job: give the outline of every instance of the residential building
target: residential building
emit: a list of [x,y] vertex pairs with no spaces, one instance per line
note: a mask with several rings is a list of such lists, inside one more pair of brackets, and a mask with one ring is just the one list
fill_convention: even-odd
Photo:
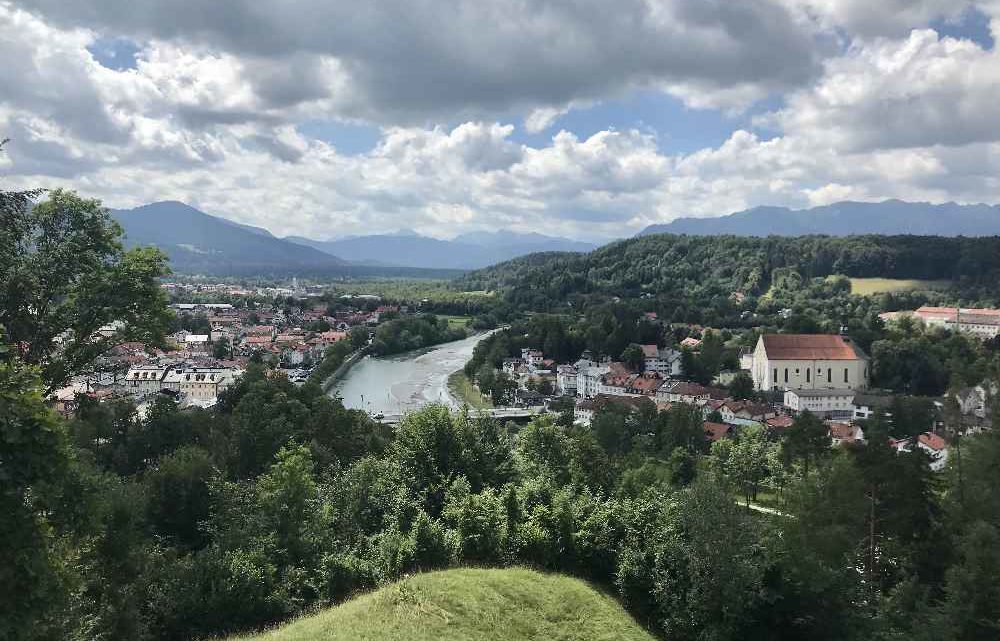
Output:
[[194,334],[188,334],[184,340],[184,347],[192,352],[199,352],[206,353],[209,351],[210,343],[210,335]]
[[129,369],[122,383],[128,393],[135,395],[140,396],[152,393],[156,393],[160,391],[162,379],[166,374],[169,368],[153,365],[136,366]]
[[880,394],[856,392],[852,401],[852,417],[855,421],[869,418],[879,411],[886,412],[892,403],[892,397],[884,394]]
[[753,403],[746,401],[726,400],[719,409],[724,422],[728,424],[739,425],[761,424],[768,419],[773,417],[777,414],[773,409],[766,405]]
[[706,421],[703,424],[704,433],[708,441],[715,442],[729,436],[733,433],[734,429],[732,425],[725,423],[721,423]]
[[819,389],[867,389],[869,377],[869,359],[855,343],[845,336],[832,335],[766,334],[760,337],[755,348],[751,373],[756,388],[760,390]]
[[577,370],[577,389],[576,393],[578,397],[587,398],[591,398],[595,396],[599,393],[601,382],[601,378],[611,370],[609,362],[597,363],[589,359],[581,359],[574,364]]
[[560,394],[570,396],[575,396],[577,391],[578,373],[576,367],[571,365],[558,365],[556,372],[556,384],[557,390]]
[[948,455],[947,445],[944,439],[938,435],[930,432],[926,432],[918,436],[917,442],[917,446],[922,450],[927,453],[930,458],[930,469],[933,471],[939,471],[943,470],[947,463]]
[[786,408],[794,412],[799,413],[807,410],[816,415],[825,418],[832,418],[849,419],[853,417],[854,408],[853,404],[855,393],[853,389],[800,389],[796,390],[786,390],[783,403]]
[[641,345],[644,356],[644,368],[646,372],[654,372],[659,374],[664,378],[679,376],[682,374],[681,363],[681,352],[668,348],[659,348],[655,345]]
[[913,312],[913,316],[919,319],[929,327],[942,327],[949,330],[966,332],[983,339],[989,339],[1000,335],[1000,309],[984,309],[923,306]]
[[829,432],[832,446],[837,446],[845,443],[850,444],[864,441],[864,431],[858,426],[850,423],[840,422],[833,422],[829,424]]

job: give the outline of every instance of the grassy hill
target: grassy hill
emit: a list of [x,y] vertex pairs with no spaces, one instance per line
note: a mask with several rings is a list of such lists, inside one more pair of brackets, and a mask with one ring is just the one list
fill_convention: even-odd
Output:
[[557,641],[651,641],[655,638],[645,631],[611,598],[601,594],[580,580],[523,569],[457,569],[413,576],[320,613],[258,635],[233,638],[245,641],[440,641],[478,640],[515,641],[541,639]]

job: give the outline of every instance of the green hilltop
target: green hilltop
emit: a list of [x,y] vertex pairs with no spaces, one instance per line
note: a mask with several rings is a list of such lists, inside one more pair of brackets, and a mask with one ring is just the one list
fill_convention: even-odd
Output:
[[229,641],[446,641],[474,640],[519,641],[533,639],[560,641],[652,641],[653,637],[631,618],[614,599],[600,593],[583,581],[563,576],[516,569],[457,569],[415,575],[321,612],[267,632],[233,638]]

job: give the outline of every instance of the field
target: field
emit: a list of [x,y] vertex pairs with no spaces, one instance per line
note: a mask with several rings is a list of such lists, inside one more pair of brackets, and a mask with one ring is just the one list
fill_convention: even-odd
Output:
[[550,575],[524,569],[458,569],[415,575],[317,614],[309,616],[277,629],[249,637],[237,637],[243,641],[444,641],[475,640],[498,641],[524,641],[538,639],[561,641],[653,641],[654,637],[644,630],[611,598],[598,592],[583,581],[559,575]]
[[448,381],[448,389],[458,402],[468,404],[470,408],[477,409],[484,409],[493,407],[492,401],[480,393],[465,374],[463,370],[458,370],[449,376]]
[[865,296],[874,294],[923,290],[935,290],[946,289],[950,285],[949,281],[939,280],[898,279],[880,278],[850,278],[852,294]]
[[447,319],[450,329],[461,328],[465,328],[471,319],[471,316],[466,316],[448,315],[438,314],[438,319]]

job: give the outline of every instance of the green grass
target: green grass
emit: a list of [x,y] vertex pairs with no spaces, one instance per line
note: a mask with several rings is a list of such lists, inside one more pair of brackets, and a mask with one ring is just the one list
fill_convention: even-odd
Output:
[[471,316],[445,315],[437,315],[439,319],[446,319],[450,329],[461,328],[465,328],[471,320]]
[[486,409],[494,407],[492,401],[487,397],[481,394],[464,372],[464,370],[458,370],[450,375],[448,379],[448,388],[451,393],[460,404],[463,403],[474,409]]
[[634,621],[614,599],[600,593],[582,581],[564,576],[543,574],[525,569],[457,569],[416,575],[312,616],[305,617],[283,627],[253,636],[237,638],[247,641],[515,641],[538,640],[571,641],[653,641],[653,637]]
[[949,281],[938,280],[899,279],[881,278],[850,278],[852,294],[865,296],[874,294],[923,290],[945,289],[949,287]]

